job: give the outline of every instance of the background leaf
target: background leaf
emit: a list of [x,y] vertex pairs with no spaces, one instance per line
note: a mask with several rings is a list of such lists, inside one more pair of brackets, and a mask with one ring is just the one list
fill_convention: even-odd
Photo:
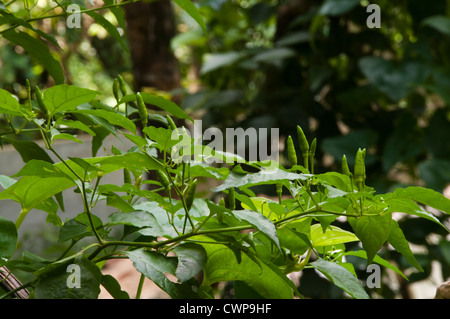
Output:
[[47,46],[44,42],[39,39],[33,38],[28,34],[24,32],[17,32],[14,30],[7,30],[9,31],[3,32],[3,36],[8,40],[20,46],[34,58],[39,61],[50,74],[53,78],[56,84],[62,84],[65,78],[64,73],[60,64],[52,55],[49,50]]
[[335,263],[326,261],[322,259],[319,259],[311,263],[311,265],[323,274],[332,282],[353,297],[357,299],[369,299],[369,296],[358,279],[350,272],[345,268]]
[[4,265],[8,259],[10,259],[14,253],[17,245],[18,236],[15,224],[11,221],[1,216],[0,217],[0,267]]

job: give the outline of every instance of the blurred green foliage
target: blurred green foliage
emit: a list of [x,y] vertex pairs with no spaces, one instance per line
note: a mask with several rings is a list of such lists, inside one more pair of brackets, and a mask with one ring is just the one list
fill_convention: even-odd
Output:
[[342,154],[347,154],[351,166],[358,147],[366,147],[368,151],[368,180],[380,191],[385,191],[403,184],[423,184],[441,192],[450,180],[450,148],[444,137],[449,135],[449,103],[450,63],[448,56],[450,37],[448,1],[440,0],[427,3],[420,1],[372,1],[380,6],[381,28],[369,28],[366,23],[371,13],[365,11],[369,1],[294,1],[201,1],[201,8],[208,26],[208,38],[197,28],[191,28],[174,39],[174,47],[184,65],[186,77],[194,71],[198,76],[201,88],[184,99],[184,107],[198,112],[206,124],[222,127],[236,126],[249,127],[279,127],[283,136],[296,135],[292,130],[297,122],[305,127],[309,136],[323,141],[318,169],[330,166],[339,167]]
[[[172,47],[180,62],[185,90],[182,107],[203,120],[203,127],[279,127],[281,136],[292,135],[296,140],[295,127],[300,124],[309,138],[321,140],[321,148],[316,151],[316,172],[339,168],[342,154],[346,154],[350,167],[358,148],[366,148],[367,183],[382,193],[405,184],[420,184],[441,192],[450,182],[450,85],[450,3],[446,0],[423,1],[311,0],[203,0],[196,2],[204,18],[208,31],[207,36],[185,11],[177,10],[179,35],[172,40]],[[95,21],[88,21],[82,30],[65,28],[62,17],[47,23],[38,20],[36,28],[48,35],[46,42],[52,53],[63,66],[64,76],[68,83],[108,93],[114,78],[120,73],[130,76],[132,67],[129,54],[118,41]],[[19,46],[0,37],[0,86],[17,95],[19,99],[26,99],[25,80],[29,79],[32,86],[52,82],[48,69]],[[426,272],[411,281],[430,277],[432,261],[439,261],[443,278],[450,277],[450,246],[435,225],[407,218],[402,223],[407,239],[425,249],[419,261]],[[302,290],[313,286],[318,297],[334,297],[335,291],[325,286],[323,291],[318,290],[320,278],[305,271],[301,284]],[[378,4],[381,10],[381,28],[368,29],[366,8],[370,3]],[[120,10],[101,12],[116,27],[123,27]],[[28,13],[22,2],[14,2],[8,7],[17,17],[26,18]],[[33,12],[38,15],[50,9],[47,2],[25,1],[34,4]],[[0,5],[0,21],[5,25],[9,17]],[[401,256],[384,256],[404,265]],[[395,296],[395,291],[379,291],[384,297]],[[56,42],[63,50],[55,49]],[[102,98],[113,98],[105,93]]]

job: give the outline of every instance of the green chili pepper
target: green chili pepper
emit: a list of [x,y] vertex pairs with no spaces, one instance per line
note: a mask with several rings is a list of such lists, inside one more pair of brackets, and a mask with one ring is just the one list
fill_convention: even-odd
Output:
[[168,115],[167,114],[166,118],[168,122],[168,127],[172,129],[173,130],[177,130],[177,127],[172,118]]
[[365,164],[364,162],[366,150],[358,149],[356,156],[354,168],[354,179],[359,191],[363,190],[366,176],[365,175]]
[[341,168],[342,174],[349,176],[351,176],[351,173],[349,169],[347,159],[345,155],[343,155],[342,160]]
[[301,150],[305,168],[308,169],[308,165],[309,149],[309,144],[303,131],[300,126],[297,125],[297,131],[300,147]]
[[117,76],[119,83],[119,87],[123,95],[125,96],[127,92],[127,90],[125,82],[122,76],[120,74]]
[[140,93],[138,92],[136,95],[137,100],[138,112],[141,119],[141,121],[143,125],[143,127],[146,127],[148,122],[148,112],[144,102]]
[[142,181],[143,175],[140,175],[137,179],[136,177],[135,183],[135,187],[139,189],[140,189]]
[[282,199],[283,185],[281,183],[277,183],[276,186],[276,192],[278,196],[279,202],[281,204]]
[[310,147],[309,154],[310,165],[311,169],[311,173],[314,173],[314,158],[316,149],[317,139],[315,138],[312,142]]
[[157,175],[159,180],[165,189],[169,189],[170,185],[170,182],[166,174],[159,170],[157,170]]
[[130,171],[126,168],[123,169],[124,179],[124,183],[131,184],[131,176]]
[[113,89],[113,94],[117,102],[118,101],[120,100],[119,93],[119,80],[116,78],[114,78],[113,82],[112,91]]
[[236,206],[235,205],[235,193],[234,188],[230,188],[230,190],[228,192],[228,201],[229,207],[231,210],[235,210]]
[[43,95],[40,90],[38,86],[35,86],[35,93],[37,101],[39,108],[44,115],[47,116],[48,116],[48,110],[44,102],[44,98]]
[[287,141],[287,149],[289,164],[290,162],[291,166],[297,165],[297,157],[296,153],[295,148],[292,137],[289,134]]
[[186,192],[185,203],[186,201],[186,206],[188,210],[188,212],[191,208],[195,197],[197,184],[197,180],[194,180],[190,186],[188,188]]

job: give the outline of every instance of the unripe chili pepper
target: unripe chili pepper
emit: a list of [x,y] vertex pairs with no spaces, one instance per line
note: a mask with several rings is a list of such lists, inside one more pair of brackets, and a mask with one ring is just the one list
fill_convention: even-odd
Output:
[[186,201],[186,206],[188,210],[188,212],[191,208],[195,197],[197,184],[197,180],[194,180],[190,186],[188,188],[186,192],[185,203]]
[[365,165],[364,161],[365,155],[365,148],[364,150],[358,149],[356,156],[354,170],[354,179],[357,187],[360,191],[363,189],[365,181],[366,176],[365,175]]
[[290,166],[297,165],[297,157],[296,153],[295,148],[292,137],[289,134],[287,141],[287,150],[289,163],[292,165]]
[[308,169],[308,164],[309,148],[309,144],[303,131],[300,126],[297,125],[297,131],[300,147],[301,150],[305,168]]
[[113,94],[117,102],[118,101],[120,100],[119,93],[119,80],[116,78],[114,78],[113,82],[112,91],[113,89]]
[[143,125],[143,127],[146,127],[148,122],[148,112],[144,102],[140,93],[138,92],[136,95],[137,100],[138,112],[141,119],[141,121]]
[[44,98],[43,95],[38,86],[35,86],[35,93],[37,101],[38,106],[42,113],[46,116],[48,115],[48,111],[46,106],[44,102]]
[[342,160],[341,168],[342,174],[349,176],[351,175],[351,173],[349,169],[347,159],[345,155],[343,155]]
[[314,158],[316,149],[317,139],[315,138],[312,142],[310,147],[309,154],[310,165],[311,169],[311,173],[314,173]]
[[173,130],[177,130],[177,127],[172,118],[168,115],[167,114],[166,118],[168,122],[169,128],[171,128]]
[[127,91],[126,87],[125,82],[122,76],[119,74],[117,77],[119,81],[119,87],[123,95],[126,95]]
[[131,176],[130,171],[126,168],[124,168],[123,171],[124,179],[124,183],[131,184]]
[[234,188],[230,188],[230,190],[228,192],[228,201],[229,207],[231,210],[235,210],[236,207],[235,202],[235,193]]
[[276,192],[278,196],[279,201],[280,205],[282,200],[282,195],[283,187],[281,183],[277,183],[276,186]]
[[158,178],[162,185],[165,189],[169,189],[170,185],[170,182],[166,174],[159,170],[157,170],[157,174]]
[[135,187],[139,189],[140,189],[142,181],[143,175],[140,175],[137,179],[136,177],[135,183]]

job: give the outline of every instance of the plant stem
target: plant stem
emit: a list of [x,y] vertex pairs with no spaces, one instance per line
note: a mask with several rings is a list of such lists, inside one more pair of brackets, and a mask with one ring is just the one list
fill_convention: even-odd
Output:
[[17,219],[15,223],[16,227],[16,229],[20,229],[19,228],[27,214],[28,214],[29,210],[29,209],[22,208]]
[[141,273],[139,282],[136,294],[136,299],[140,299],[145,278],[145,276]]

